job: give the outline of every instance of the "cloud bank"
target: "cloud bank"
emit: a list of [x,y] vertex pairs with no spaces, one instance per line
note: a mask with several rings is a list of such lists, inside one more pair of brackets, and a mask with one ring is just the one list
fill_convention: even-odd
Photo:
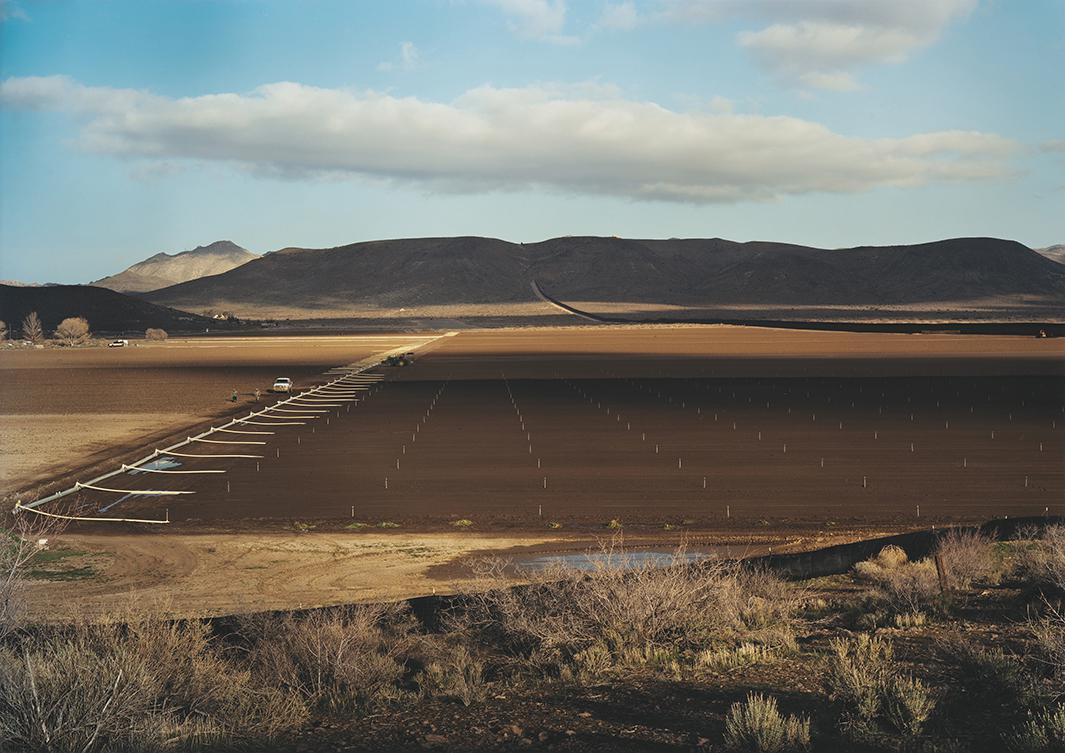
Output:
[[419,184],[429,190],[479,192],[537,187],[577,193],[699,203],[763,200],[816,192],[846,193],[940,182],[987,179],[1007,173],[1014,143],[995,134],[951,130],[875,139],[849,137],[804,119],[731,113],[687,113],[625,98],[612,88],[597,86],[574,87],[476,88],[447,103],[373,92],[318,88],[290,82],[267,84],[249,92],[170,98],[135,90],[85,86],[67,77],[12,77],[0,83],[0,104],[8,108],[68,111],[82,121],[78,144],[84,149],[118,156],[171,162],[185,160],[217,162],[290,177],[357,175]]
[[667,18],[681,22],[719,22],[736,18],[752,19],[770,23],[758,30],[741,32],[737,40],[765,70],[785,81],[807,87],[840,90],[860,88],[853,71],[869,64],[896,64],[905,61],[911,53],[936,41],[948,25],[967,16],[977,4],[976,0],[822,0],[662,0],[661,13]]

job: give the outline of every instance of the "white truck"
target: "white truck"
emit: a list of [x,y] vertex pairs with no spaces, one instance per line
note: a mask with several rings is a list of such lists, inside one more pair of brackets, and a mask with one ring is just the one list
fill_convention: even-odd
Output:
[[274,382],[271,388],[271,392],[278,393],[287,393],[291,392],[292,384],[292,380],[287,377],[278,377]]

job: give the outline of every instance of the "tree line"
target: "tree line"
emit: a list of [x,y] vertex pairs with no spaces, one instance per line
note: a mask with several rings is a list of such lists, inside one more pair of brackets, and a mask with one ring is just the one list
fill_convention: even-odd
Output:
[[[92,339],[92,335],[89,323],[85,317],[78,316],[63,319],[53,332],[54,339],[67,346],[74,346],[84,344]],[[20,333],[22,340],[27,341],[35,345],[45,342],[46,338],[45,330],[37,311],[32,311],[22,320]],[[145,339],[165,342],[168,336],[165,330],[157,328],[148,328],[145,332]],[[6,341],[9,336],[14,337],[6,322],[0,320],[0,342]]]

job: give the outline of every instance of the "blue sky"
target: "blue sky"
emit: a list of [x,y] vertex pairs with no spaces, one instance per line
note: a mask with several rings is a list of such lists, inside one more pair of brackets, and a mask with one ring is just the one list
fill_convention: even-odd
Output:
[[1065,242],[1065,7],[1061,0],[640,0],[421,0],[385,2],[218,0],[135,1],[0,0],[0,278],[85,283],[159,251],[179,251],[226,237],[259,253],[292,245],[318,247],[386,237],[475,234],[526,242],[568,234],[780,240],[828,247],[915,242],[965,235],[1006,236],[1035,247]]

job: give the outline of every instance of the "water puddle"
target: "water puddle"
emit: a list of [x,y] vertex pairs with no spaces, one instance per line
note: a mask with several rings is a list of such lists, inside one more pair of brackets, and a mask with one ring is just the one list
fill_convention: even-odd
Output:
[[168,470],[181,467],[183,464],[172,457],[164,456],[145,463],[141,465],[136,469],[128,471],[129,475],[138,475],[146,471],[155,470]]
[[721,553],[708,551],[681,551],[657,549],[621,552],[591,552],[529,555],[516,558],[513,562],[514,568],[536,571],[560,566],[569,569],[592,571],[600,569],[636,569],[644,567],[660,567],[678,564],[694,563],[705,559],[721,556]]
[[[183,463],[170,456],[163,456],[142,464],[136,469],[127,470],[127,475],[134,476],[144,475],[149,477],[153,474],[148,471],[157,470],[169,470],[181,467]],[[106,512],[123,502],[140,497],[154,497],[154,495],[145,495],[132,490],[130,493],[122,495],[113,501],[99,508],[98,512]]]

